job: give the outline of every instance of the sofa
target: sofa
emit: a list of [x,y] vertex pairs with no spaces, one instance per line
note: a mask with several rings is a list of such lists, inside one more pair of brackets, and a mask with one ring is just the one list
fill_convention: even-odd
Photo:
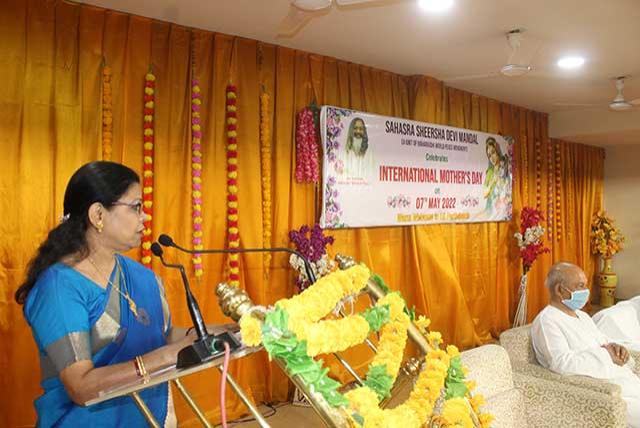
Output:
[[[557,414],[556,406],[563,406],[565,421],[562,426],[591,427],[626,427],[626,403],[622,400],[619,386],[606,381],[585,376],[573,375],[559,375],[543,367],[537,362],[531,341],[530,330],[530,325],[504,331],[500,336],[500,343],[508,354],[514,373],[514,384],[521,389],[525,396],[525,400],[532,408],[527,412],[545,411],[549,414]],[[531,378],[543,380],[556,386],[553,391],[546,391],[546,396],[538,396],[540,392],[529,387],[527,379]],[[640,354],[632,353],[636,361],[636,372],[639,371]],[[530,426],[545,426],[536,424]]]

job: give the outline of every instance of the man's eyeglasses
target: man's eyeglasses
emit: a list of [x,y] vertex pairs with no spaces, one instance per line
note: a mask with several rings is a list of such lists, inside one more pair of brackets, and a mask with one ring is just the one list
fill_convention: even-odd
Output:
[[116,205],[120,205],[129,207],[139,215],[141,214],[142,210],[142,202],[129,203],[117,201],[113,203],[114,207]]

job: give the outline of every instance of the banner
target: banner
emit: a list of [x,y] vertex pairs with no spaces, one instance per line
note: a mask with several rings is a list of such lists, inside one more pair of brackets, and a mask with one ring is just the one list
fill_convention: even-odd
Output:
[[320,225],[325,228],[338,228],[447,223],[510,221],[512,214],[512,175],[513,139],[475,131],[376,115],[324,105],[321,112],[321,131],[323,147],[323,201]]

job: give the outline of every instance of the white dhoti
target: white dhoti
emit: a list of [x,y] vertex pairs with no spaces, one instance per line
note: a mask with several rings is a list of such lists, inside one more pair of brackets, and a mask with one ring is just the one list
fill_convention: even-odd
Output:
[[605,380],[617,384],[621,387],[621,395],[627,405],[627,422],[630,427],[640,428],[640,378],[631,370],[635,363],[631,357],[625,366],[619,366],[614,363],[608,351],[602,345],[613,342],[599,330],[589,315],[581,311],[576,311],[577,318],[571,316],[552,306],[547,306],[538,315],[534,321],[531,330],[532,342],[537,359],[541,365],[559,374],[574,375],[583,375]]

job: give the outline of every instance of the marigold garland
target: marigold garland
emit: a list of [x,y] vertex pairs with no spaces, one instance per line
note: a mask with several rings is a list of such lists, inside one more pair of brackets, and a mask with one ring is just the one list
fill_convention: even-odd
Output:
[[[260,135],[261,157],[262,195],[262,213],[263,247],[267,248],[271,246],[271,226],[272,222],[271,217],[271,140],[270,117],[270,96],[264,91],[260,96]],[[263,263],[265,278],[268,279],[271,256],[271,252],[263,252]]]
[[112,87],[111,85],[112,71],[110,67],[104,64],[102,71],[102,159],[106,161],[111,160],[112,150],[113,126],[112,95]]
[[[240,247],[240,240],[238,218],[238,158],[237,135],[237,90],[236,86],[229,84],[226,89],[226,126],[227,148],[227,233],[228,247],[232,249]],[[228,258],[229,284],[233,286],[239,286],[240,273],[238,253],[231,253]]]
[[536,159],[535,157],[536,171],[536,204],[535,208],[538,210],[541,210],[541,170],[542,166],[541,161],[541,143],[539,139],[536,139],[535,144],[535,153]]
[[154,124],[155,102],[155,82],[156,78],[151,69],[145,76],[144,94],[143,141],[143,211],[146,216],[144,224],[142,243],[142,254],[141,263],[151,269],[151,253],[153,204],[154,168]]
[[[202,134],[200,113],[201,103],[201,91],[198,78],[193,77],[191,83],[191,129],[192,143],[191,145],[192,155],[192,237],[193,249],[200,252],[203,248],[202,235],[203,237],[202,224],[203,222],[202,213],[202,148],[201,144]],[[203,275],[203,267],[201,254],[198,253],[193,255],[192,260],[195,276],[198,278]]]
[[[451,344],[444,350],[438,348],[442,337],[436,332],[429,333],[433,348],[425,357],[424,366],[407,401],[393,409],[380,409],[379,402],[391,388],[400,366],[410,318],[404,301],[398,293],[389,293],[378,301],[375,307],[362,314],[352,315],[339,320],[317,322],[329,313],[338,302],[364,288],[369,277],[369,270],[360,265],[322,277],[313,285],[297,296],[276,302],[275,309],[267,312],[263,324],[250,313],[245,314],[240,321],[242,339],[247,345],[256,346],[262,342],[270,357],[282,358],[290,375],[299,375],[311,390],[321,395],[333,407],[340,407],[351,419],[354,426],[377,427],[401,426],[411,428],[434,422],[440,427],[473,426],[474,422],[483,428],[487,428],[492,420],[492,415],[480,413],[480,406],[485,402],[481,395],[471,395],[476,382],[465,380],[467,370],[462,365],[458,349]],[[342,395],[337,391],[340,384],[328,377],[321,361],[314,361],[312,355],[344,349],[347,344],[364,341],[367,332],[381,328],[382,332],[377,354],[371,364],[364,386],[356,388]],[[418,328],[425,334],[430,321],[421,315],[416,321]],[[442,400],[444,405],[441,412],[434,414],[437,400]],[[353,334],[344,334],[343,330],[354,330]]]

